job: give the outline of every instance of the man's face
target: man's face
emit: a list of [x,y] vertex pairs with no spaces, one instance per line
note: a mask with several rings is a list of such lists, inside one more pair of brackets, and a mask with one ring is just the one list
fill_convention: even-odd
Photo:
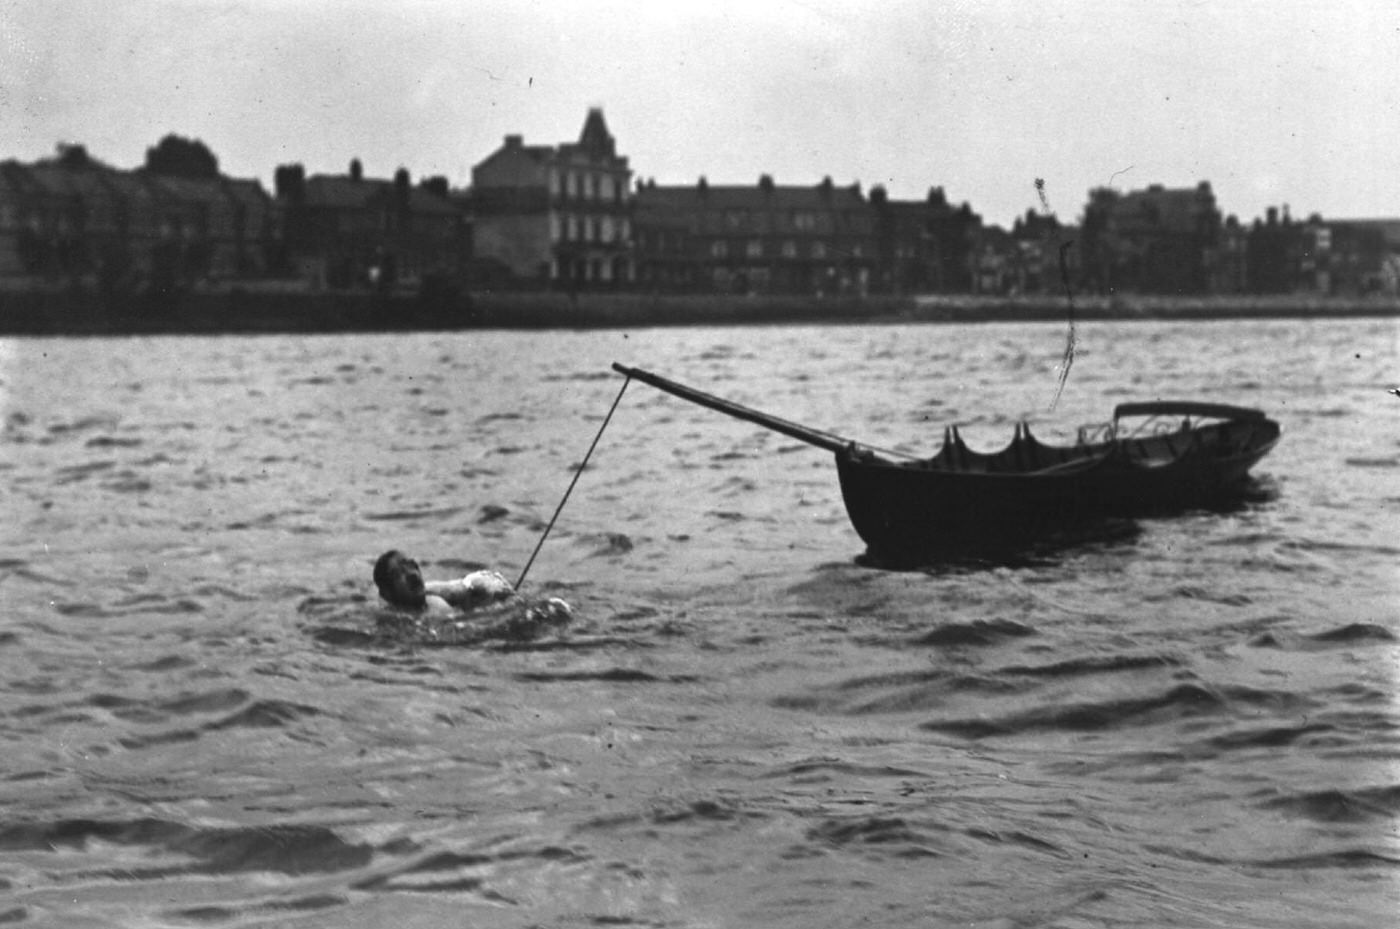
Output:
[[401,556],[390,563],[388,574],[392,596],[391,602],[410,607],[421,607],[425,601],[425,588],[420,568],[417,562],[410,558]]

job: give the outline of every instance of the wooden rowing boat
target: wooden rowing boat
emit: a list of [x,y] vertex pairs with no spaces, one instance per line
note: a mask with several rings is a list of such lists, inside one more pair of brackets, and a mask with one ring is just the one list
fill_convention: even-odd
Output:
[[[1246,492],[1250,469],[1278,443],[1281,427],[1258,410],[1216,403],[1165,401],[1122,403],[1115,408],[1112,422],[1093,431],[1081,430],[1077,443],[1067,446],[1046,445],[1034,437],[1026,423],[1018,424],[1009,446],[986,454],[968,448],[954,425],[946,428],[942,448],[930,458],[903,458],[714,396],[642,370],[614,363],[615,371],[688,401],[776,431],[833,453],[847,513],[856,531],[877,559],[892,562],[1020,545],[1072,524],[1108,517],[1135,518],[1231,504]],[[1140,420],[1132,429],[1124,420]]]

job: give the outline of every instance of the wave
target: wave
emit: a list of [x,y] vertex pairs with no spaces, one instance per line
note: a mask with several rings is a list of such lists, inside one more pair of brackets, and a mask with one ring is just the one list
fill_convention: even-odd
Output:
[[1360,823],[1371,822],[1390,823],[1400,814],[1400,784],[1347,790],[1333,789],[1278,797],[1259,803],[1260,808],[1280,811],[1324,823]]
[[83,705],[104,711],[122,722],[141,727],[160,726],[184,717],[211,716],[219,717],[202,724],[152,732],[136,732],[123,735],[115,741],[127,750],[137,750],[175,743],[195,741],[207,733],[242,728],[289,728],[299,721],[324,715],[322,710],[310,705],[275,699],[253,699],[249,692],[240,688],[226,688],[156,701],[145,701],[105,692],[94,693],[83,700]]
[[346,842],[331,828],[313,824],[234,827],[199,827],[157,818],[110,820],[77,818],[0,826],[0,850],[19,852],[53,852],[64,848],[82,851],[93,841],[125,846],[136,846],[181,857],[182,863],[139,868],[115,868],[83,872],[82,877],[130,881],[185,875],[212,875],[251,872],[268,872],[292,875],[331,873],[363,867],[371,862],[374,850],[368,845]]
[[1033,636],[1037,634],[1034,628],[1012,620],[996,619],[992,620],[975,620],[969,623],[954,623],[944,624],[913,640],[917,645],[957,646],[966,645],[983,646],[996,644],[1006,639]]
[[1039,706],[1029,710],[996,718],[972,718],[928,721],[920,725],[922,729],[947,733],[973,739],[1048,731],[1099,731],[1134,726],[1152,725],[1182,719],[1221,713],[1229,707],[1232,696],[1247,701],[1251,699],[1247,691],[1235,689],[1230,695],[1198,684],[1181,684],[1161,693],[1145,697],[1130,697],[1092,702]]
[[442,508],[398,511],[390,511],[364,514],[365,519],[373,521],[414,521],[427,519],[434,520],[449,518],[463,511],[463,507],[446,507]]
[[62,467],[55,472],[53,483],[57,486],[62,486],[81,481],[92,475],[101,473],[115,467],[116,462],[109,460],[100,460]]
[[1147,595],[1143,598],[1145,602],[1160,602],[1173,599],[1182,599],[1216,603],[1228,606],[1248,606],[1254,601],[1246,595],[1235,593],[1217,593],[1195,585],[1180,585],[1164,593]]
[[804,834],[807,841],[818,847],[882,855],[902,859],[935,858],[967,854],[966,844],[954,841],[959,834],[983,844],[1014,846],[1033,852],[1058,858],[1069,858],[1069,853],[1058,844],[1020,829],[997,829],[981,826],[956,829],[941,824],[920,825],[904,817],[878,814],[845,818],[826,818]]
[[143,440],[136,438],[121,438],[109,436],[99,436],[88,440],[83,447],[90,448],[135,448],[143,444]]
[[154,597],[148,599],[144,598],[133,605],[129,603],[119,603],[113,606],[86,602],[64,602],[54,603],[53,610],[61,615],[82,618],[111,618],[135,615],[175,615],[196,614],[204,612],[204,607],[195,601],[182,598],[170,601],[162,597]]
[[1350,623],[1343,626],[1323,631],[1307,637],[1314,641],[1325,643],[1351,643],[1377,641],[1382,642],[1395,642],[1397,637],[1388,629],[1380,625],[1367,623]]
[[840,781],[846,777],[907,778],[925,778],[929,776],[928,772],[891,765],[867,765],[831,758],[815,758],[783,765],[757,777],[768,779],[791,779],[807,783],[833,781]]
[[68,422],[60,422],[50,425],[47,430],[50,435],[58,436],[95,429],[102,429],[106,431],[113,431],[119,423],[119,417],[112,415],[90,415]]
[[213,905],[184,908],[171,911],[169,915],[176,920],[206,923],[230,922],[252,913],[265,913],[272,915],[290,912],[304,913],[347,905],[350,901],[348,897],[339,894],[321,893],[285,900],[270,900],[262,902],[254,902],[235,908]]
[[189,715],[222,712],[242,705],[250,699],[251,693],[238,687],[211,691],[187,695],[157,703],[156,707],[163,713],[177,715]]
[[1071,659],[1044,665],[1016,665],[1000,667],[995,673],[999,675],[1009,675],[1057,678],[1157,668],[1182,667],[1186,663],[1178,657],[1166,655],[1110,655]]
[[654,824],[677,824],[695,822],[727,822],[745,819],[761,819],[768,818],[766,814],[755,811],[739,809],[730,802],[705,799],[700,799],[653,809],[647,818]]
[[828,819],[807,831],[806,837],[809,841],[838,848],[856,845],[881,845],[900,844],[923,850],[930,857],[940,857],[943,853],[928,846],[928,838],[910,825],[907,820],[899,817],[863,816],[850,819]]
[[691,675],[676,675],[660,677],[639,669],[615,667],[596,671],[544,672],[524,672],[514,675],[516,680],[545,683],[558,682],[593,681],[629,683],[694,683],[700,679]]
[[1400,467],[1400,455],[1383,458],[1371,458],[1353,457],[1344,459],[1344,463],[1349,467],[1372,468],[1395,468]]
[[212,723],[205,727],[209,732],[233,728],[284,728],[299,720],[322,715],[322,711],[312,706],[279,700],[259,700],[222,719]]
[[1212,750],[1229,751],[1256,748],[1276,748],[1295,744],[1302,741],[1313,742],[1319,733],[1337,733],[1336,727],[1328,724],[1304,724],[1300,725],[1242,729],[1225,733],[1206,740],[1205,745]]
[[1374,623],[1353,622],[1314,633],[1299,636],[1270,631],[1262,633],[1249,641],[1252,646],[1264,648],[1276,648],[1300,651],[1318,651],[1333,648],[1377,644],[1385,645],[1397,642],[1398,638],[1389,628]]
[[1271,869],[1285,869],[1312,870],[1328,868],[1373,868],[1379,866],[1389,868],[1400,868],[1400,858],[1367,848],[1349,848],[1328,852],[1279,858],[1254,860],[1245,863],[1253,867]]
[[588,862],[592,858],[586,852],[556,845],[546,845],[537,848],[511,850],[490,855],[471,852],[442,851],[427,855],[391,872],[367,877],[352,884],[352,889],[364,891],[401,891],[431,893],[474,893],[491,902],[514,904],[518,902],[487,886],[482,872],[495,864],[512,861],[562,863],[567,864]]
[[[816,693],[774,698],[771,702],[776,707],[807,712],[838,713],[857,715],[917,712],[947,705],[950,695],[967,694],[1013,694],[1027,689],[1028,685],[983,674],[952,672],[940,668],[863,676],[847,680]],[[862,696],[873,691],[878,692],[871,696]]]
[[588,546],[591,550],[587,557],[608,557],[621,555],[631,552],[634,547],[634,542],[627,534],[616,532],[600,532],[583,534],[575,537],[574,543],[579,545]]

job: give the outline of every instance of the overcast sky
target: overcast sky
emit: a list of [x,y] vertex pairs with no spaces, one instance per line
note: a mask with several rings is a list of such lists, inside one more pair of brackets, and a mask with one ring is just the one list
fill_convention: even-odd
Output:
[[1043,177],[1049,206],[1066,222],[1079,217],[1090,187],[1190,186],[1211,180],[1223,211],[1250,220],[1275,204],[1334,218],[1400,216],[1400,6],[1392,0],[1233,2],[818,0],[575,2],[557,0],[0,0],[0,156],[30,160],[50,154],[58,141],[84,142],[93,155],[118,167],[137,167],[147,148],[170,131],[206,142],[227,174],[271,181],[276,164],[301,161],[309,172],[343,172],[355,156],[371,176],[445,174],[455,187],[511,132],[543,145],[576,140],[588,107],[599,106],[635,174],[665,183],[754,183],[765,172],[783,184],[883,184],[898,198],[923,197],[934,184],[998,224],[1039,205],[1034,180]]

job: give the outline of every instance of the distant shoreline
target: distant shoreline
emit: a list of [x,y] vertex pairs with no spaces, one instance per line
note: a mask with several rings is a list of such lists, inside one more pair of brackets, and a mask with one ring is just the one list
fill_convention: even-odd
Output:
[[[1072,311],[1065,298],[1046,295],[1016,297],[959,295],[850,297],[667,295],[587,293],[573,298],[561,293],[488,292],[430,297],[359,292],[310,292],[288,289],[193,291],[157,300],[145,295],[108,299],[86,290],[0,290],[0,336],[112,336],[165,334],[251,334],[526,329],[648,328],[680,325],[961,323],[1068,320]],[[1294,293],[1289,295],[1075,297],[1072,316],[1079,321],[1262,319],[1400,317],[1400,297],[1343,298]]]

